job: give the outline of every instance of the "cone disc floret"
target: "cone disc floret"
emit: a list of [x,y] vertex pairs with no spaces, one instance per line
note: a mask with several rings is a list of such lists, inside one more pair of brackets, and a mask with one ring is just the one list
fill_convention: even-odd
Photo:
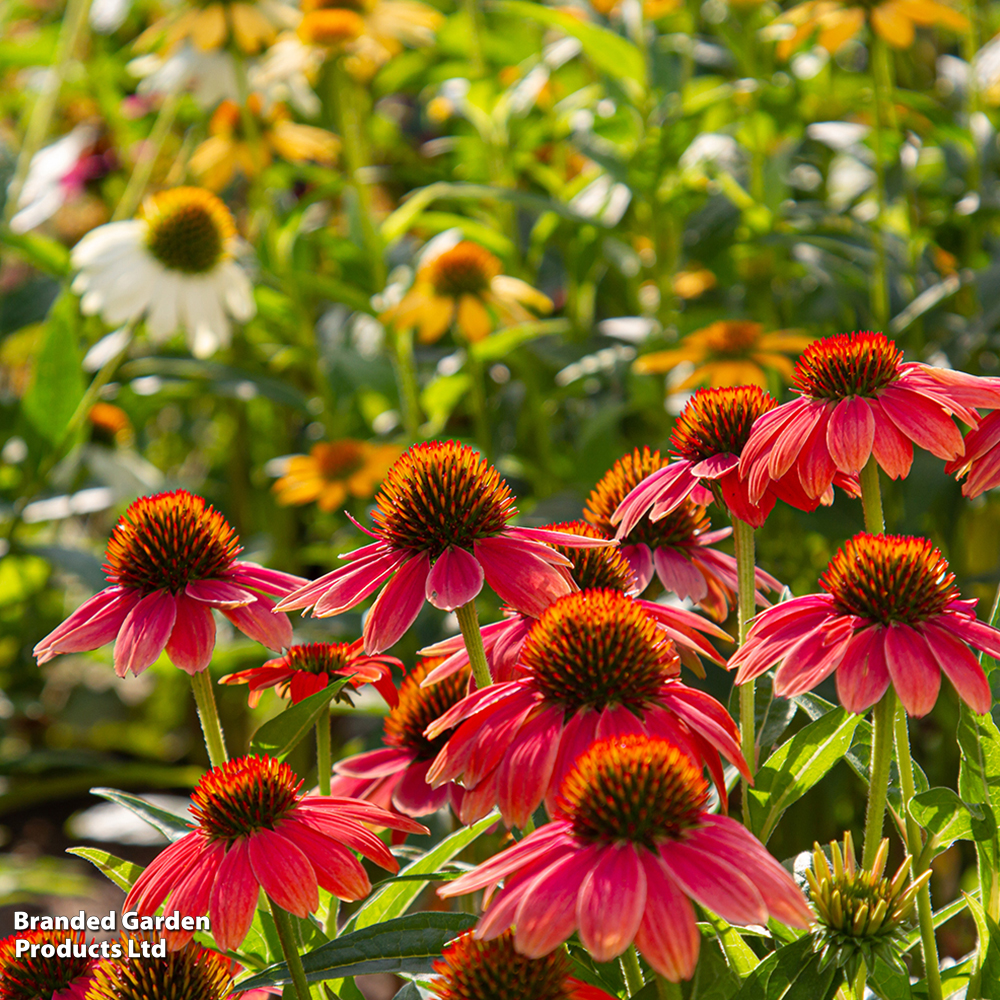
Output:
[[[35,930],[23,932],[0,941],[0,1000],[36,1000],[40,997],[50,998],[53,993],[62,991],[89,972],[94,963],[87,957],[60,957],[54,950],[67,941],[80,947],[84,947],[85,939],[83,933],[68,931]],[[39,945],[39,951],[33,958],[30,950],[17,957],[16,940],[28,941],[31,946]],[[42,948],[46,952],[52,949],[53,955],[42,955]]]
[[209,191],[193,187],[180,187],[158,193],[145,200],[143,213],[148,225],[146,244],[149,251],[166,269],[187,274],[203,274],[212,270],[226,254],[226,245],[235,232],[232,215],[221,200]]
[[201,778],[193,792],[191,810],[200,823],[202,831],[211,839],[230,842],[246,837],[263,828],[272,829],[295,806],[303,783],[288,765],[269,757],[244,757],[226,763],[213,769]]
[[181,593],[189,582],[217,578],[229,568],[242,550],[236,533],[224,518],[202,498],[181,490],[140,498],[131,504],[112,532],[107,549],[105,570],[110,582],[147,592],[166,590],[174,594]]
[[897,535],[873,535],[861,533],[846,542],[833,558],[819,581],[820,586],[833,596],[843,613],[852,614],[887,625],[894,622],[912,625],[940,615],[959,594],[954,575],[940,552],[929,539]]
[[351,661],[357,654],[357,645],[353,643],[311,643],[292,645],[285,653],[283,658],[290,671],[300,671],[315,675],[340,673],[349,670]]
[[667,740],[635,734],[597,740],[577,760],[559,788],[558,810],[573,822],[573,831],[583,839],[601,841],[631,841],[653,849],[658,841],[682,839],[686,831],[698,826],[707,801],[708,786],[698,766],[682,751]]
[[570,969],[564,950],[559,949],[542,958],[529,958],[515,951],[513,932],[508,931],[489,941],[476,940],[470,931],[449,942],[443,950],[443,958],[434,962],[434,970],[440,978],[434,984],[434,996],[439,1000],[551,1000],[568,1000],[570,994],[565,986]]
[[451,298],[458,298],[466,294],[481,295],[489,289],[491,280],[501,273],[501,262],[486,249],[472,241],[462,241],[437,257],[430,263],[428,273],[429,281],[438,295]]
[[[633,591],[636,586],[635,576],[627,560],[622,554],[619,547],[605,547],[585,549],[571,549],[554,544],[553,548],[573,562],[572,576],[581,590],[606,589],[627,592]],[[607,538],[597,527],[582,521],[573,521],[548,525],[547,529],[598,539]]]
[[804,350],[796,366],[792,384],[802,394],[814,399],[837,400],[852,396],[874,396],[898,378],[903,352],[883,333],[859,332],[838,335],[814,342]]
[[[218,953],[191,943],[178,950],[167,952],[166,957],[154,959],[138,957],[103,963],[98,967],[94,981],[87,995],[87,1000],[188,1000],[224,1000],[229,994],[237,967],[233,961]],[[129,955],[129,938],[122,939],[123,954]],[[133,954],[141,949],[133,942]]]
[[618,703],[640,711],[659,692],[665,682],[679,672],[679,659],[673,644],[635,601],[616,590],[587,590],[566,596],[552,604],[540,617],[526,638],[518,662],[532,675],[534,687],[548,700],[563,705],[568,715],[585,705],[599,710]]
[[388,714],[384,723],[384,741],[386,745],[414,752],[418,761],[434,759],[454,731],[454,727],[429,740],[424,734],[424,730],[453,706],[459,703],[467,694],[470,670],[466,667],[426,687],[421,687],[421,683],[430,671],[441,662],[441,658],[428,658],[416,666],[405,678],[399,690],[399,702]]
[[678,418],[671,435],[671,445],[677,455],[695,464],[720,454],[740,455],[748,439],[754,421],[778,405],[772,396],[757,386],[744,386],[700,389],[691,398]]
[[450,546],[471,549],[475,540],[499,535],[516,512],[513,495],[497,471],[474,449],[456,442],[425,442],[412,447],[392,465],[375,500],[376,508],[372,514],[380,535],[393,547],[430,552],[434,558]]

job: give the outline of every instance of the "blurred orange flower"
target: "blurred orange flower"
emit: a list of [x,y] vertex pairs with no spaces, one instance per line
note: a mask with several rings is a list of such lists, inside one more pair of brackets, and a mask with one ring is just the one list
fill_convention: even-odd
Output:
[[109,403],[99,401],[92,406],[88,414],[88,419],[98,440],[111,440],[120,445],[130,445],[134,439],[134,433],[131,421],[127,414],[119,407]]
[[460,333],[470,342],[482,340],[498,326],[527,321],[534,318],[526,305],[538,313],[549,313],[553,305],[549,298],[523,281],[500,273],[501,263],[497,257],[478,244],[465,240],[422,263],[412,287],[398,304],[381,315],[381,321],[394,323],[399,328],[417,328],[419,339],[426,344],[438,340],[453,322]]
[[705,383],[713,388],[749,384],[767,387],[766,369],[776,369],[787,382],[792,378],[794,366],[786,354],[796,355],[816,339],[793,330],[786,330],[764,333],[762,324],[743,320],[726,320],[715,322],[686,336],[678,348],[652,353],[639,358],[634,362],[633,369],[638,374],[656,374],[668,372],[684,361],[695,364],[695,371],[674,389],[683,391]]
[[152,24],[137,40],[136,47],[141,51],[153,48],[169,51],[186,41],[203,51],[217,50],[225,47],[230,38],[242,52],[253,55],[270,45],[275,39],[280,29],[293,27],[298,16],[296,11],[278,0],[262,0],[258,2],[243,2],[211,2],[201,6],[183,7]]
[[875,33],[895,48],[906,49],[913,45],[916,27],[939,26],[963,33],[969,26],[967,16],[940,0],[889,0],[873,5],[848,5],[835,0],[807,0],[784,13],[773,22],[771,28],[783,30],[775,53],[782,59],[788,58],[801,44],[816,34],[818,44],[833,54],[860,31],[867,20]]
[[309,455],[299,455],[291,457],[286,473],[272,485],[281,505],[301,505],[316,502],[321,511],[329,512],[341,506],[349,495],[360,499],[372,496],[391,465],[402,454],[403,448],[390,444],[377,445],[353,439],[342,439],[334,442],[322,442],[313,446]]

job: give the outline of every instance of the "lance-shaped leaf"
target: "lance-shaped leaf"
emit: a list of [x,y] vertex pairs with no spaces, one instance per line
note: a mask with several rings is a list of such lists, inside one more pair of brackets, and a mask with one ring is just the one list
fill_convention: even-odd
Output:
[[181,817],[155,806],[136,796],[116,789],[104,788],[92,788],[90,793],[122,806],[135,814],[156,829],[173,843],[192,832],[192,826]]
[[111,881],[125,892],[129,891],[143,871],[143,867],[99,849],[81,847],[67,849],[66,853],[80,857],[91,863]]
[[269,756],[283,762],[304,737],[310,733],[323,710],[341,689],[351,680],[348,676],[337,680],[324,689],[293,705],[263,725],[256,731],[249,744],[250,755]]

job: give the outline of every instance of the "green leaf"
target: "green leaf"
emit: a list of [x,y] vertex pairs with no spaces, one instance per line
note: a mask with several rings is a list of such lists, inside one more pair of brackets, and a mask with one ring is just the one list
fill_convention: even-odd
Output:
[[6,227],[0,227],[0,243],[15,250],[37,269],[58,277],[64,277],[70,273],[70,255],[68,250],[61,244],[52,239],[35,232],[21,233],[14,233]]
[[748,799],[752,828],[765,843],[785,810],[810,789],[842,759],[849,748],[860,717],[837,708],[806,726],[774,752],[757,773]]
[[260,756],[267,755],[283,762],[304,737],[310,733],[323,710],[341,689],[351,680],[348,676],[337,680],[324,689],[293,705],[260,727],[254,734],[249,745],[248,754]]
[[[308,981],[312,982],[378,973],[431,973],[433,960],[438,958],[447,942],[475,925],[477,918],[470,914],[437,912],[411,914],[348,933],[301,957]],[[238,984],[240,991],[285,984],[291,980],[286,963],[279,963]]]
[[972,836],[976,843],[980,885],[985,909],[995,920],[1000,913],[1000,835],[996,821],[1000,813],[1000,732],[990,715],[977,716],[962,702],[957,732],[961,757],[958,784],[958,793],[963,801],[978,808],[971,820]]
[[471,376],[466,372],[459,372],[454,374],[437,377],[426,386],[421,393],[420,399],[421,407],[427,415],[433,434],[439,433],[444,427],[455,408],[470,391],[472,383]]
[[644,88],[646,70],[642,53],[639,48],[621,36],[595,24],[577,18],[562,10],[523,0],[494,0],[487,7],[498,12],[526,18],[561,30],[579,41],[587,58],[599,70],[616,80],[626,79],[632,83],[633,94],[637,96]]
[[22,402],[23,412],[30,423],[51,444],[60,444],[84,392],[83,376],[79,358],[77,328],[79,320],[75,298],[64,292],[52,306],[47,320],[45,333],[35,364],[35,370]]
[[134,795],[115,789],[97,787],[90,789],[92,794],[118,804],[129,810],[159,831],[171,842],[175,842],[192,832],[193,827],[181,817],[153,805]]
[[980,902],[969,894],[963,893],[976,924],[979,939],[974,960],[974,969],[970,977],[968,996],[972,1000],[977,997],[982,997],[992,999],[1000,988],[1000,927],[985,911]]
[[794,943],[780,948],[762,961],[744,982],[733,1000],[832,1000],[843,979],[843,973],[831,964],[821,971],[818,958],[812,950],[812,938],[807,935]]
[[[499,813],[495,810],[472,826],[459,830],[447,837],[417,860],[404,867],[398,874],[396,881],[373,893],[346,923],[344,930],[351,931],[371,926],[402,915],[417,898],[429,882],[429,878],[422,881],[408,880],[411,876],[432,874],[462,851],[499,821]],[[397,881],[405,877],[408,881]]]
[[410,981],[405,984],[394,996],[391,1000],[429,1000],[433,995],[431,991],[421,988],[416,982]]
[[967,806],[951,788],[936,787],[917,795],[911,800],[909,810],[911,815],[921,827],[927,830],[931,839],[930,848],[935,855],[944,850],[956,840],[973,840],[972,817]]
[[91,848],[68,848],[66,853],[80,857],[88,861],[101,871],[107,878],[125,892],[129,891],[145,869],[133,863],[102,850]]
[[520,345],[545,336],[570,332],[571,326],[568,320],[567,319],[542,320],[522,323],[505,329],[489,336],[471,346],[470,351],[479,361],[493,361],[503,359]]
[[875,967],[869,974],[869,982],[882,1000],[911,1000],[912,994],[908,975],[904,972],[889,965],[882,959],[878,958],[875,963]]

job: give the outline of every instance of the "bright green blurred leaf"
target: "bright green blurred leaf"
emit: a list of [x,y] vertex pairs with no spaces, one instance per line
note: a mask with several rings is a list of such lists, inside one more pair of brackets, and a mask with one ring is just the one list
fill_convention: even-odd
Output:
[[105,851],[93,848],[85,848],[81,847],[67,849],[67,853],[87,860],[123,891],[128,892],[135,883],[144,870],[142,867]]

